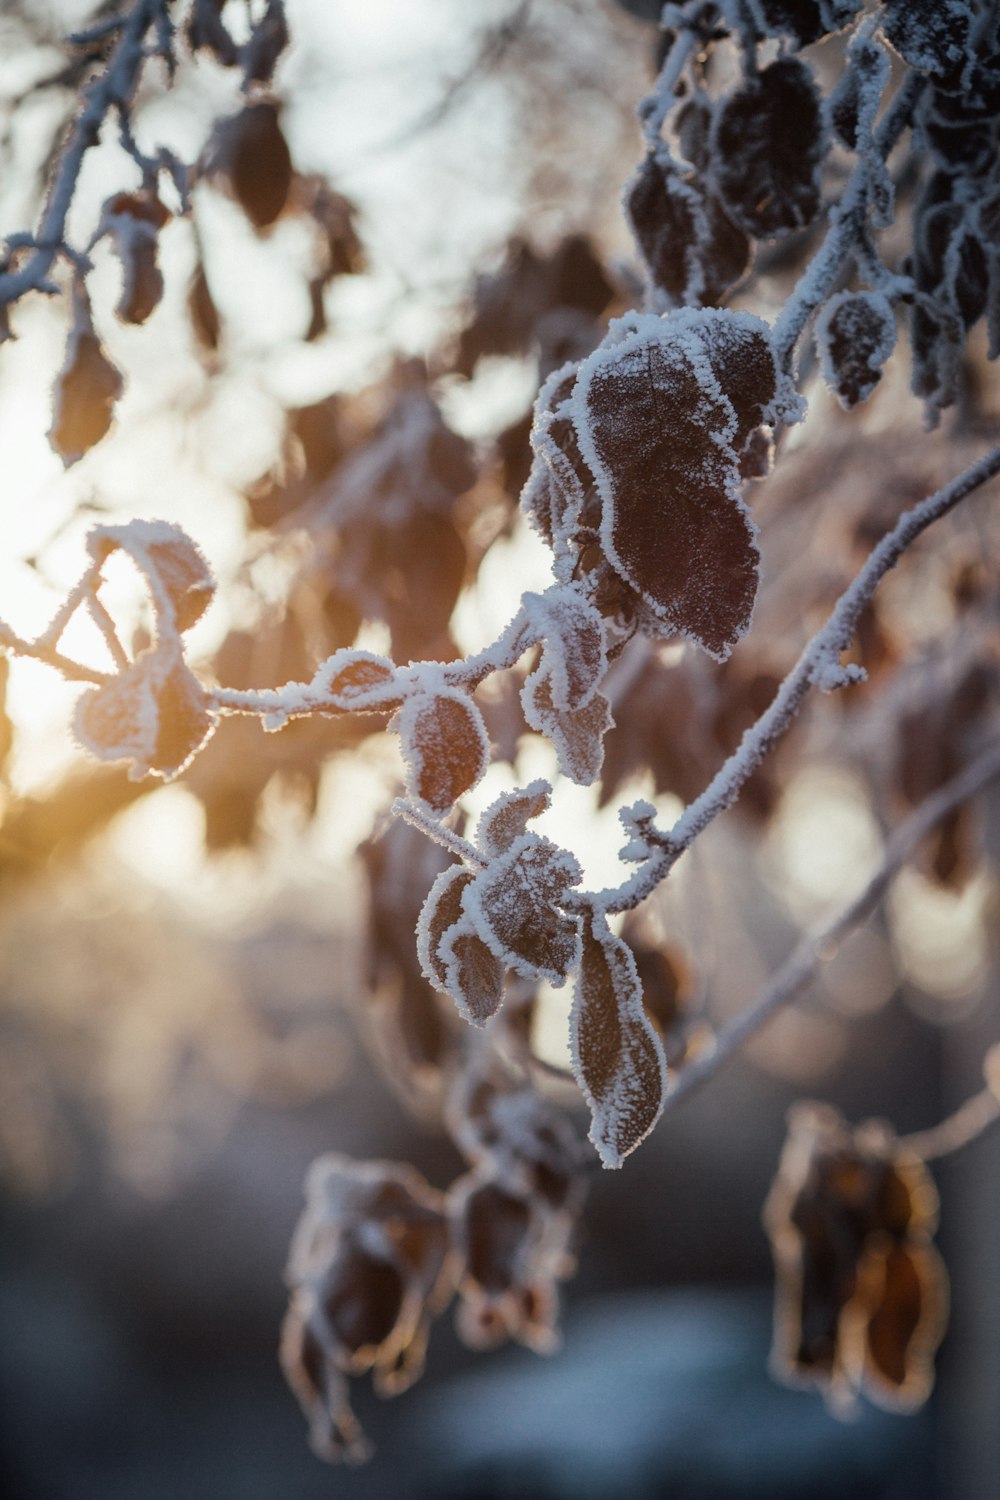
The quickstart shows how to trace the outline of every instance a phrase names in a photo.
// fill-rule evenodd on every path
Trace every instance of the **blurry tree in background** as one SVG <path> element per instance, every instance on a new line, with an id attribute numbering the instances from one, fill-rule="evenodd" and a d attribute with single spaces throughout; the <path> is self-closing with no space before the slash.
<path id="1" fill-rule="evenodd" d="M 593 1166 L 618 1167 L 695 1087 L 725 1091 L 724 1065 L 738 1049 L 800 1082 L 851 1056 L 852 1029 L 908 985 L 926 1017 L 986 1020 L 996 883 L 979 807 L 1000 773 L 996 396 L 988 365 L 1000 349 L 1000 6 L 987 0 L 744 0 L 613 6 L 566 0 L 413 8 L 402 28 L 437 27 L 454 42 L 447 67 L 414 83 L 403 62 L 365 53 L 379 21 L 304 0 L 136 0 L 132 5 L 21 5 L 0 17 L 8 175 L 2 211 L 36 228 L 7 234 L 0 264 L 0 441 L 10 456 L 4 809 L 0 869 L 11 893 L 54 881 L 115 835 L 134 873 L 158 867 L 156 835 L 198 803 L 205 869 L 262 871 L 275 847 L 309 878 L 352 854 L 368 898 L 362 939 L 342 923 L 355 1025 L 407 1107 L 448 1134 L 465 1166 L 436 1187 L 410 1164 L 327 1153 L 313 1165 L 291 1255 L 281 1357 L 321 1455 L 357 1461 L 369 1451 L 348 1399 L 348 1378 L 371 1371 L 379 1394 L 401 1392 L 421 1374 L 431 1321 L 454 1301 L 464 1342 L 552 1348 Z M 927 1400 L 949 1303 L 929 1161 L 971 1143 L 1000 1113 L 995 1052 L 955 1113 L 915 1135 L 845 1119 L 832 1105 L 797 1104 L 765 1213 L 778 1279 L 772 1368 L 846 1412 L 862 1398 L 901 1412 Z M 176 963 L 176 984 L 198 996 L 180 1030 L 222 1076 L 289 1100 L 334 1089 L 346 1066 L 327 1016 L 289 1017 L 280 1036 Z M 11 962 L 10 1079 L 60 1064 L 40 1036 L 30 936 Z M 39 747 L 35 695 L 42 671 L 73 686 L 74 757 Z M 45 1157 L 31 1099 L 5 1133 L 14 1166 Z M 128 1048 L 109 1096 L 146 1095 Z M 128 1005 L 105 1013 L 110 1056 Z M 70 958 L 59 994 L 83 984 Z"/>

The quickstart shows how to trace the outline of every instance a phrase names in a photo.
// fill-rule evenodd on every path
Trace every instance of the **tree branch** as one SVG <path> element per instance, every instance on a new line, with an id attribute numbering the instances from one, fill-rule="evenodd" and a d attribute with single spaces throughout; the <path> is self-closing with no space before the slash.
<path id="1" fill-rule="evenodd" d="M 98 143 L 104 119 L 113 108 L 124 109 L 133 96 L 147 55 L 145 41 L 150 28 L 163 20 L 169 0 L 138 0 L 121 25 L 121 33 L 105 69 L 85 88 L 83 106 L 73 121 L 54 174 L 37 234 L 33 240 L 34 253 L 20 269 L 0 273 L 0 306 L 13 303 L 30 290 L 54 290 L 47 278 L 57 257 L 65 248 L 66 225 L 86 151 Z"/>

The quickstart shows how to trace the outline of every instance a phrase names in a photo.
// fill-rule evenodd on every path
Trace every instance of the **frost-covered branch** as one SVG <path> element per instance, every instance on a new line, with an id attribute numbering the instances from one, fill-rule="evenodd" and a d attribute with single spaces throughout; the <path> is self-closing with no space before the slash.
<path id="1" fill-rule="evenodd" d="M 752 1002 L 717 1034 L 713 1047 L 687 1064 L 667 1093 L 665 1111 L 714 1076 L 721 1066 L 801 992 L 824 962 L 832 957 L 839 943 L 872 913 L 894 878 L 920 843 L 945 817 L 1000 776 L 1000 740 L 994 739 L 969 766 L 929 797 L 888 838 L 880 865 L 860 893 L 822 929 L 804 937 Z"/>
<path id="2" fill-rule="evenodd" d="M 109 31 L 121 30 L 106 66 L 85 88 L 82 106 L 73 121 L 54 172 L 37 232 L 26 245 L 32 252 L 20 268 L 0 272 L 0 305 L 11 304 L 33 289 L 51 293 L 58 290 L 48 276 L 59 254 L 72 254 L 66 242 L 66 225 L 86 152 L 98 143 L 102 125 L 110 113 L 117 110 L 123 122 L 148 57 L 147 38 L 152 28 L 161 38 L 168 21 L 169 0 L 138 0 L 126 17 L 111 19 L 106 23 Z M 13 253 L 21 254 L 20 243 Z M 92 40 L 88 32 L 83 40 Z"/>

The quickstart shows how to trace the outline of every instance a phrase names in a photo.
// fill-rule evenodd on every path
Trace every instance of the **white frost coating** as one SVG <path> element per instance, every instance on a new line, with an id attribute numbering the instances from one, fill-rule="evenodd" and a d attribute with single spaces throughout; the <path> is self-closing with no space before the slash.
<path id="1" fill-rule="evenodd" d="M 551 803 L 552 786 L 546 780 L 539 778 L 524 787 L 503 793 L 483 811 L 477 826 L 476 844 L 488 860 L 505 853 L 516 839 L 527 831 L 527 822 L 547 810 Z"/>
<path id="2" fill-rule="evenodd" d="M 562 584 L 549 588 L 544 594 L 526 593 L 521 602 L 530 623 L 544 639 L 542 664 L 550 679 L 553 703 L 560 709 L 581 709 L 591 702 L 608 667 L 603 620 L 578 587 L 571 584 Z"/>
<path id="3" fill-rule="evenodd" d="M 408 694 L 392 724 L 399 732 L 409 794 L 415 801 L 427 803 L 438 814 L 446 813 L 458 798 L 477 784 L 485 773 L 490 761 L 489 736 L 480 710 L 468 693 L 441 685 L 431 694 L 415 691 Z"/>
<path id="4" fill-rule="evenodd" d="M 448 928 L 441 940 L 439 954 L 446 978 L 446 989 L 463 1018 L 472 1025 L 482 1028 L 499 1008 L 503 999 L 503 963 L 483 941 L 468 915 L 463 915 L 457 922 Z M 486 991 L 481 990 L 478 995 L 469 994 L 462 955 L 457 951 L 457 944 L 464 940 L 478 946 L 484 962 L 480 961 L 480 977 L 485 979 Z M 483 973 L 488 966 L 494 970 L 488 974 Z"/>

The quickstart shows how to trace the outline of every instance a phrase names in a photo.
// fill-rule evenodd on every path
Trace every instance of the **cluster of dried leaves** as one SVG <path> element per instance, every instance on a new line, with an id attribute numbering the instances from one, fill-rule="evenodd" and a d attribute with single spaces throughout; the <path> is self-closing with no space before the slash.
<path id="1" fill-rule="evenodd" d="M 760 546 L 747 499 L 789 426 L 804 417 L 795 357 L 809 318 L 824 379 L 848 411 L 871 398 L 895 349 L 899 313 L 907 316 L 915 389 L 933 416 L 957 397 L 971 328 L 985 316 L 995 356 L 1000 309 L 998 130 L 1000 23 L 995 4 L 892 0 L 870 16 L 849 0 L 729 0 L 669 8 L 659 84 L 640 110 L 648 148 L 624 202 L 646 273 L 645 311 L 633 311 L 589 242 L 576 235 L 544 250 L 518 238 L 499 272 L 476 283 L 466 325 L 435 367 L 400 363 L 377 391 L 288 410 L 280 460 L 247 491 L 247 520 L 261 546 L 297 557 L 285 606 L 257 632 L 232 631 L 207 678 L 188 665 L 184 637 L 210 601 L 215 583 L 195 543 L 167 522 L 98 527 L 89 536 L 90 567 L 51 630 L 32 644 L 5 633 L 8 648 L 54 662 L 69 618 L 84 608 L 102 631 L 116 669 L 88 678 L 74 721 L 80 743 L 135 778 L 184 774 L 205 805 L 210 848 L 254 840 L 258 807 L 272 776 L 298 777 L 313 802 L 324 758 L 386 727 L 400 737 L 405 779 L 404 818 L 362 851 L 371 893 L 371 1028 L 405 1093 L 438 1102 L 469 1169 L 444 1193 L 406 1166 L 325 1156 L 313 1168 L 289 1267 L 291 1299 L 281 1356 L 323 1454 L 356 1459 L 366 1449 L 347 1398 L 347 1378 L 371 1370 L 383 1394 L 402 1390 L 420 1374 L 430 1320 L 457 1294 L 461 1335 L 478 1348 L 509 1338 L 549 1348 L 583 1189 L 576 1134 L 538 1089 L 531 1028 L 540 985 L 569 986 L 571 1071 L 592 1114 L 590 1137 L 604 1165 L 617 1167 L 657 1123 L 676 1071 L 704 1039 L 688 959 L 632 910 L 661 880 L 671 846 L 646 802 L 622 809 L 627 872 L 618 891 L 585 892 L 577 858 L 532 826 L 550 805 L 550 783 L 512 784 L 466 833 L 462 801 L 497 759 L 515 766 L 519 738 L 531 731 L 549 740 L 562 775 L 610 799 L 637 772 L 690 803 L 755 724 L 792 666 L 782 630 L 746 643 L 760 585 Z M 927 1173 L 885 1129 L 851 1130 L 830 1111 L 798 1113 L 766 1216 L 780 1271 L 776 1368 L 822 1385 L 838 1404 L 860 1392 L 902 1408 L 926 1397 L 946 1302 L 944 1273 L 931 1243 L 937 1206 Z M 69 465 L 109 432 L 122 383 L 95 329 L 87 289 L 90 249 L 106 238 L 122 266 L 118 318 L 141 324 L 162 298 L 156 238 L 171 214 L 192 217 L 196 182 L 233 197 L 256 235 L 294 213 L 316 231 L 307 340 L 325 337 L 327 285 L 365 268 L 352 206 L 329 183 L 295 170 L 273 77 L 288 36 L 281 0 L 253 7 L 247 41 L 236 41 L 221 0 L 197 0 L 185 11 L 184 45 L 241 74 L 244 99 L 189 169 L 163 154 L 143 166 L 141 186 L 107 199 L 87 251 L 69 257 L 72 328 L 55 394 L 52 443 Z M 997 659 L 984 647 L 945 696 L 911 698 L 893 738 L 893 792 L 915 805 L 946 782 L 997 709 Z M 509 625 L 486 650 L 463 660 L 451 633 L 454 606 L 494 540 L 514 527 L 519 506 L 552 551 L 552 586 L 522 595 Z M 451 430 L 438 403 L 435 376 L 471 379 L 484 357 L 533 360 L 540 395 L 486 452 Z M 99 597 L 104 563 L 115 552 L 129 556 L 149 591 L 152 636 L 129 651 Z M 934 879 L 959 884 L 975 865 L 966 811 L 944 821 L 927 856 Z M 877 600 L 862 621 L 860 654 L 873 682 L 899 673 L 890 612 Z M 761 272 L 796 282 L 776 323 L 719 304 Z M 222 325 L 201 257 L 187 299 L 195 336 L 206 353 L 222 350 Z M 777 799 L 777 754 L 741 780 L 744 810 L 764 819 Z M 839 31 L 840 75 L 825 95 L 809 47 Z M 967 567 L 949 581 L 957 614 L 977 593 Z M 865 544 L 871 516 L 844 514 L 848 549 Z M 358 647 L 360 631 L 383 625 L 391 656 Z M 885 158 L 908 129 L 910 157 L 891 175 Z M 777 510 L 791 529 L 806 506 L 798 494 Z M 868 702 L 858 668 L 845 716 Z M 887 248 L 893 223 L 911 231 L 903 252 Z"/>

